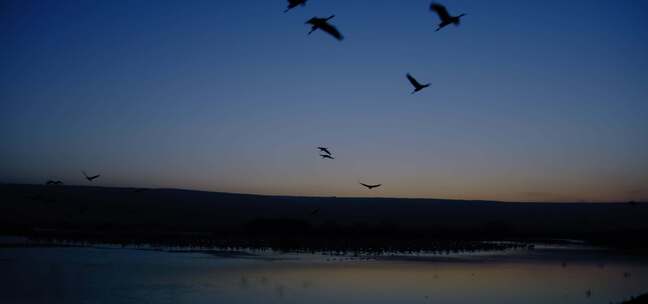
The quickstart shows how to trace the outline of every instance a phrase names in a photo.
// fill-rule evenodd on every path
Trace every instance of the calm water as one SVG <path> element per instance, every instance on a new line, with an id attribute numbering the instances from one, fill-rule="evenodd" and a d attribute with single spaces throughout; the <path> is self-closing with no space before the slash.
<path id="1" fill-rule="evenodd" d="M 363 260 L 315 255 L 291 255 L 265 254 L 259 257 L 247 256 L 230 256 L 202 253 L 186 253 L 128 249 L 64 248 L 0 248 L 0 303 L 273 303 L 605 303 L 614 302 L 648 291 L 648 258 L 613 255 L 606 251 L 583 248 L 564 247 L 560 248 L 540 247 L 532 251 L 521 250 L 503 253 L 455 256 L 387 257 L 374 260 Z"/>

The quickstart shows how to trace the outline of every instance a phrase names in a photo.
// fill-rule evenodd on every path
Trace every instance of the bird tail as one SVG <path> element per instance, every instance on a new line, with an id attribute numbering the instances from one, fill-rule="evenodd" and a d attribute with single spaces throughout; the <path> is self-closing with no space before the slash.
<path id="1" fill-rule="evenodd" d="M 455 24 L 453 25 L 460 25 L 461 21 L 460 18 L 466 15 L 467 14 L 463 14 L 463 13 L 459 15 L 458 15 L 456 19 L 453 23 Z"/>

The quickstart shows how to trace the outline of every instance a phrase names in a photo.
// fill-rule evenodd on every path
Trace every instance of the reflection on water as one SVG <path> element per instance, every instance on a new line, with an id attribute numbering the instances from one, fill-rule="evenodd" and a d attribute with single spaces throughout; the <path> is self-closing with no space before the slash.
<path id="1" fill-rule="evenodd" d="M 1 248 L 0 253 L 0 303 L 7 303 L 604 303 L 615 302 L 648 291 L 648 259 L 610 254 L 606 251 L 585 249 L 546 248 L 502 254 L 458 256 L 427 256 L 387 257 L 374 260 L 362 260 L 339 257 L 335 259 L 314 255 L 285 255 L 259 258 L 225 257 L 221 254 L 193 253 L 174 253 L 146 250 L 75 248 Z"/>

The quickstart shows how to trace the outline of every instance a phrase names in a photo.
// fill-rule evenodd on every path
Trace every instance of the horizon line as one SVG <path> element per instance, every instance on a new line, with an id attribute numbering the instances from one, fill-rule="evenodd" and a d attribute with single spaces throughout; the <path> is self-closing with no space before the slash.
<path id="1" fill-rule="evenodd" d="M 372 199 L 395 200 L 433 200 L 450 201 L 473 202 L 491 203 L 514 204 L 626 204 L 631 202 L 639 204 L 648 204 L 648 200 L 610 201 L 603 201 L 599 202 L 593 201 L 508 201 L 502 200 L 470 199 L 441 198 L 425 197 L 378 197 L 364 196 L 310 195 L 280 194 L 270 194 L 250 193 L 236 192 L 220 191 L 197 189 L 166 187 L 148 187 L 126 186 L 87 185 L 73 184 L 69 184 L 50 186 L 42 184 L 26 183 L 12 183 L 0 182 L 0 185 L 9 186 L 22 186 L 61 187 L 76 187 L 95 188 L 118 189 L 134 189 L 165 190 L 212 193 L 271 197 L 307 198 L 329 198 L 352 199 Z"/>

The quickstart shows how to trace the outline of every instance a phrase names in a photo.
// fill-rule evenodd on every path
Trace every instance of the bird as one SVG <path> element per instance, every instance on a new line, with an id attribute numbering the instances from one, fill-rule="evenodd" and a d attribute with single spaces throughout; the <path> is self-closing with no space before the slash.
<path id="1" fill-rule="evenodd" d="M 430 86 L 430 83 L 422 84 L 417 81 L 411 74 L 407 73 L 406 78 L 407 76 L 407 78 L 414 88 L 414 92 L 413 90 L 411 94 L 413 94 L 426 88 Z"/>
<path id="2" fill-rule="evenodd" d="M 328 149 L 329 148 L 323 147 L 318 147 L 316 148 L 320 150 L 320 151 L 329 155 L 333 155 L 332 154 Z"/>
<path id="3" fill-rule="evenodd" d="M 85 171 L 81 171 L 85 178 L 89 181 L 94 181 L 92 180 L 96 179 L 100 177 L 100 174 L 99 174 L 92 176 L 88 176 Z"/>
<path id="4" fill-rule="evenodd" d="M 46 185 L 63 185 L 63 182 L 59 180 L 48 180 L 46 183 Z"/>
<path id="5" fill-rule="evenodd" d="M 292 9 L 300 5 L 304 7 L 307 1 L 308 0 L 288 0 L 288 6 L 284 11 L 284 13 L 286 13 Z"/>
<path id="6" fill-rule="evenodd" d="M 370 190 L 374 188 L 380 187 L 381 185 L 382 184 L 377 184 L 373 185 L 367 184 L 360 182 L 358 182 L 362 185 L 366 187 Z"/>
<path id="7" fill-rule="evenodd" d="M 310 213 L 310 215 L 315 215 L 321 210 L 318 208 L 313 209 Z"/>
<path id="8" fill-rule="evenodd" d="M 336 16 L 332 15 L 327 18 L 322 18 L 314 17 L 305 22 L 305 24 L 311 24 L 312 26 L 311 31 L 310 29 L 309 35 L 316 30 L 320 29 L 331 35 L 340 41 L 344 39 L 341 33 L 332 25 L 328 21 Z"/>
<path id="9" fill-rule="evenodd" d="M 441 21 L 436 30 L 437 31 L 441 30 L 441 29 L 450 24 L 454 24 L 457 27 L 460 23 L 460 18 L 467 15 L 463 13 L 457 16 L 451 16 L 448 12 L 445 6 L 438 3 L 431 3 L 430 10 L 435 12 L 440 17 Z"/>
<path id="10" fill-rule="evenodd" d="M 336 159 L 330 155 L 325 154 L 321 154 L 319 155 L 323 158 L 321 159 Z"/>

